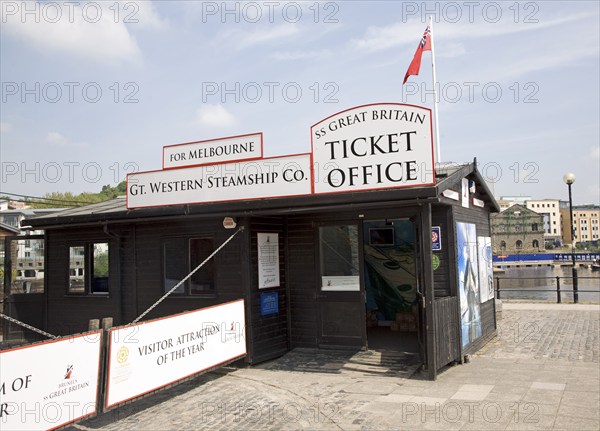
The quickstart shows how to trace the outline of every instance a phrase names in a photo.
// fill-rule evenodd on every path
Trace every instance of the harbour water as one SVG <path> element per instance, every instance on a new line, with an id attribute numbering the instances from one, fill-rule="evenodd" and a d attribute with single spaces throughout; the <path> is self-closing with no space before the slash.
<path id="1" fill-rule="evenodd" d="M 507 268 L 504 272 L 494 272 L 494 278 L 499 280 L 501 299 L 529 300 L 540 301 L 557 302 L 557 277 L 559 277 L 562 302 L 573 303 L 573 287 L 572 270 L 570 266 L 554 267 Z M 579 303 L 600 303 L 600 272 L 592 270 L 588 267 L 578 267 L 578 279 Z M 504 290 L 505 289 L 523 289 L 518 291 Z M 495 279 L 495 287 L 499 285 L 497 283 Z"/>

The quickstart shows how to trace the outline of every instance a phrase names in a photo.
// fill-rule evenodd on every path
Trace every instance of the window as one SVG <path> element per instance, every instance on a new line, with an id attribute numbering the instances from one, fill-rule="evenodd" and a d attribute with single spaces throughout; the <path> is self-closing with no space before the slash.
<path id="1" fill-rule="evenodd" d="M 539 249 L 539 241 L 537 240 L 533 240 L 532 245 L 533 248 L 535 249 Z"/>
<path id="2" fill-rule="evenodd" d="M 521 228 L 521 225 L 520 224 L 516 224 L 514 227 L 515 232 L 520 232 Z"/>
<path id="3" fill-rule="evenodd" d="M 188 275 L 194 269 L 213 253 L 214 249 L 213 239 L 204 238 L 169 238 L 163 240 L 163 268 L 164 274 L 163 283 L 165 292 L 169 291 Z M 214 278 L 215 274 L 214 265 L 214 260 L 210 259 L 199 270 L 194 273 L 192 277 L 176 289 L 174 293 L 191 295 L 206 294 L 211 294 L 215 292 L 215 287 Z"/>
<path id="4" fill-rule="evenodd" d="M 506 241 L 502 240 L 500 244 L 501 249 L 504 250 L 506 249 Z"/>
<path id="5" fill-rule="evenodd" d="M 69 247 L 69 280 L 68 293 L 95 294 L 109 294 L 109 242 L 92 242 L 81 245 L 73 246 Z M 82 261 L 77 259 L 84 257 Z M 78 266 L 78 268 L 73 268 L 73 266 Z"/>
<path id="6" fill-rule="evenodd" d="M 358 239 L 358 229 L 356 225 L 337 225 L 335 226 L 323 226 L 319 228 L 319 247 L 321 286 L 322 291 L 360 291 L 359 266 Z"/>
<path id="7" fill-rule="evenodd" d="M 537 223 L 533 223 L 532 226 L 532 231 L 534 231 L 534 232 L 538 230 L 538 225 Z"/>
<path id="8" fill-rule="evenodd" d="M 518 249 L 522 249 L 523 244 L 521 240 L 517 240 L 516 243 L 516 248 Z"/>

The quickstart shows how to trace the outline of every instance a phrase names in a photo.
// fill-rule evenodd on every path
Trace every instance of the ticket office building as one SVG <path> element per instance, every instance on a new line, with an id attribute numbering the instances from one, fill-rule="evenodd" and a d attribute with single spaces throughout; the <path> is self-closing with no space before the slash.
<path id="1" fill-rule="evenodd" d="M 44 325 L 47 332 L 63 335 L 87 330 L 89 319 L 112 317 L 116 326 L 130 323 L 230 237 L 240 227 L 244 227 L 217 255 L 144 318 L 149 319 L 244 298 L 246 302 L 247 363 L 252 364 L 278 357 L 296 347 L 347 349 L 379 348 L 409 350 L 418 354 L 429 377 L 434 379 L 438 370 L 474 351 L 496 333 L 495 300 L 478 304 L 478 331 L 469 334 L 460 328 L 466 305 L 460 298 L 456 227 L 458 222 L 473 224 L 479 235 L 490 236 L 490 213 L 499 211 L 474 162 L 438 172 L 435 186 L 244 201 L 162 207 L 128 210 L 123 198 L 27 220 L 32 228 L 45 230 L 47 269 L 45 274 Z M 274 234 L 277 244 L 261 254 L 275 253 L 279 280 L 275 287 L 259 288 L 259 234 Z M 477 200 L 481 205 L 465 207 L 457 198 L 465 179 L 469 181 L 469 201 Z M 432 251 L 432 226 L 438 227 L 440 250 Z M 225 230 L 223 218 L 234 217 L 238 227 Z M 264 308 L 265 295 L 277 304 Z"/>

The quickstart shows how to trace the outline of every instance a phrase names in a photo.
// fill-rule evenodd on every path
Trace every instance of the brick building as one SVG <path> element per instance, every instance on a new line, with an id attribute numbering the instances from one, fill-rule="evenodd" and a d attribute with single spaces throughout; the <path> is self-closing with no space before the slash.
<path id="1" fill-rule="evenodd" d="M 491 216 L 492 242 L 493 251 L 494 255 L 505 254 L 535 253 L 544 251 L 544 217 L 520 204 L 516 204 L 499 213 Z"/>

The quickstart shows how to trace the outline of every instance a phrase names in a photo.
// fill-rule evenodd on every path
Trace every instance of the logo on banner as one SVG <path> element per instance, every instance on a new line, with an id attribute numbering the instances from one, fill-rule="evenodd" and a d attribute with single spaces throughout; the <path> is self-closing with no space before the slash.
<path id="1" fill-rule="evenodd" d="M 72 374 L 73 369 L 73 365 L 69 365 L 67 368 L 66 375 L 65 373 L 64 379 L 70 379 Z"/>
<path id="2" fill-rule="evenodd" d="M 129 350 L 127 347 L 123 346 L 117 351 L 117 360 L 119 364 L 122 364 L 126 362 L 129 356 Z"/>

